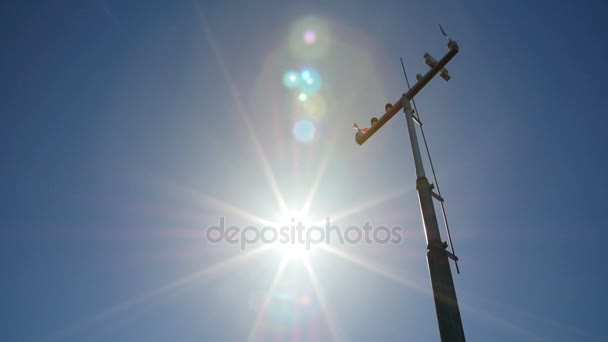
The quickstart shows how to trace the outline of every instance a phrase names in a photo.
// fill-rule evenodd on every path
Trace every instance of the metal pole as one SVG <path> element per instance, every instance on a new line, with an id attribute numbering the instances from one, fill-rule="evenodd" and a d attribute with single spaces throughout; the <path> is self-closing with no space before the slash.
<path id="1" fill-rule="evenodd" d="M 404 95 L 402 102 L 409 134 L 417 177 L 416 186 L 418 194 L 427 244 L 427 258 L 440 334 L 442 342 L 464 342 L 465 338 L 448 256 L 446 249 L 448 244 L 441 240 L 432 194 L 432 189 L 425 174 L 421 157 L 412 110 L 408 98 Z"/>
<path id="2" fill-rule="evenodd" d="M 413 118 L 413 114 L 411 106 L 408 99 L 404 96 L 402 99 L 402 104 L 404 111 L 409 134 L 415 167 L 417 178 L 425 177 L 425 173 L 419 147 L 415 125 Z"/>

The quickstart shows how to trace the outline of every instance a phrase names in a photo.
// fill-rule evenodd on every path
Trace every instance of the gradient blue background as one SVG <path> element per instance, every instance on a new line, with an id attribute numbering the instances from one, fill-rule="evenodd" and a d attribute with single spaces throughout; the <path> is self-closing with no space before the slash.
<path id="1" fill-rule="evenodd" d="M 236 223 L 248 224 L 226 209 L 200 199 L 214 197 L 262 217 L 274 217 L 278 208 L 242 116 L 248 117 L 288 206 L 300 207 L 329 147 L 333 147 L 311 209 L 319 216 L 331 215 L 387 193 L 402 191 L 381 204 L 356 211 L 343 223 L 362 224 L 365 220 L 406 226 L 405 244 L 388 248 L 357 246 L 344 247 L 350 254 L 387 269 L 393 280 L 326 253 L 310 256 L 341 340 L 439 341 L 432 297 L 394 279 L 408 279 L 430 289 L 410 151 L 402 117 L 396 117 L 362 147 L 353 143 L 352 121 L 366 123 L 405 90 L 398 57 L 404 55 L 411 75 L 427 70 L 421 55 L 427 51 L 439 58 L 446 50 L 436 25 L 440 21 L 462 49 L 449 66 L 452 81 L 433 80 L 417 98 L 441 184 L 463 273 L 454 277 L 468 341 L 605 341 L 608 269 L 606 265 L 606 111 L 607 7 L 604 1 L 288 1 L 224 2 L 154 1 L 22 1 L 0 4 L 0 115 L 0 261 L 0 341 L 156 341 L 245 340 L 257 316 L 255 297 L 267 290 L 281 258 L 272 254 L 221 268 L 190 281 L 174 282 L 239 254 L 238 249 L 213 246 L 204 241 L 204 229 L 223 215 Z M 314 142 L 302 145 L 292 138 L 290 120 L 277 120 L 271 105 L 257 95 L 273 88 L 265 80 L 279 83 L 284 69 L 267 69 L 270 51 L 281 50 L 292 24 L 306 15 L 321 18 L 334 32 L 335 44 L 341 43 L 369 56 L 367 65 L 352 63 L 337 51 L 326 56 L 319 72 L 332 99 Z M 315 298 L 307 310 L 286 306 L 267 319 L 256 335 L 257 340 L 324 340 L 332 337 Z M 312 294 L 298 265 L 288 268 L 286 288 Z M 361 73 L 375 76 L 369 83 L 346 82 L 339 76 Z"/>

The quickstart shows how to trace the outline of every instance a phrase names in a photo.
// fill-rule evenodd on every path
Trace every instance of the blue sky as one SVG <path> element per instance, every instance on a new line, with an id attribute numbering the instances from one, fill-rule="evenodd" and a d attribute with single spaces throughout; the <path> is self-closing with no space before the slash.
<path id="1" fill-rule="evenodd" d="M 454 276 L 466 336 L 469 341 L 603 341 L 608 268 L 604 266 L 606 233 L 606 151 L 604 87 L 608 74 L 602 63 L 608 58 L 605 2 L 501 1 L 340 1 L 178 2 L 70 1 L 60 2 L 17 2 L 0 4 L 2 51 L 0 55 L 0 153 L 1 281 L 0 339 L 4 341 L 330 340 L 439 340 L 425 257 L 425 242 L 415 190 L 415 175 L 403 116 L 397 115 L 362 147 L 354 143 L 352 123 L 367 123 L 406 90 L 398 57 L 404 57 L 410 76 L 427 71 L 422 55 L 428 51 L 438 59 L 447 49 L 436 25 L 441 22 L 462 49 L 449 65 L 451 81 L 435 79 L 416 97 L 444 197 L 462 273 Z M 205 240 L 205 228 L 217 224 L 220 216 L 235 225 L 255 224 L 252 216 L 274 220 L 281 214 L 280 198 L 294 212 L 309 202 L 311 218 L 333 217 L 341 227 L 371 223 L 404 226 L 403 244 L 334 246 L 337 253 L 313 249 L 303 262 L 288 262 L 276 250 L 250 255 L 231 245 L 214 245 Z M 314 70 L 322 85 L 300 109 L 296 91 L 282 86 L 285 71 Z M 312 141 L 300 142 L 293 134 L 294 123 L 303 118 L 313 125 Z M 300 41 L 302 28 L 314 30 L 316 41 L 309 46 Z"/>

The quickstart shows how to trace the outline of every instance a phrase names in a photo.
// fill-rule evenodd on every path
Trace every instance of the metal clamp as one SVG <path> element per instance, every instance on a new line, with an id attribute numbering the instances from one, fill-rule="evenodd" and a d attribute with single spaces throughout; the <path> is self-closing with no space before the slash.
<path id="1" fill-rule="evenodd" d="M 427 245 L 427 249 L 429 250 L 434 249 L 443 249 L 443 250 L 447 249 L 448 245 L 446 242 L 434 241 L 436 242 L 431 242 Z"/>

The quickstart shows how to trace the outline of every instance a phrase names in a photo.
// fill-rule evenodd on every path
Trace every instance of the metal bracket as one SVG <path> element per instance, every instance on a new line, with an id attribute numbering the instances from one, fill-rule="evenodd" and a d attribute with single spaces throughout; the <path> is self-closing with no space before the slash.
<path id="1" fill-rule="evenodd" d="M 435 241 L 437 242 L 432 242 L 427 245 L 427 250 L 436 249 L 440 249 L 444 251 L 448 257 L 448 258 L 452 259 L 455 263 L 456 269 L 458 274 L 460 274 L 460 270 L 458 264 L 459 258 L 454 254 L 447 250 L 448 245 L 447 242 L 441 242 Z"/>
<path id="2" fill-rule="evenodd" d="M 459 258 L 455 255 L 452 253 L 448 251 L 446 251 L 447 254 L 449 258 L 455 261 L 455 262 L 459 261 Z"/>
<path id="3" fill-rule="evenodd" d="M 412 115 L 413 120 L 420 126 L 422 126 L 422 124 L 418 117 L 416 116 L 418 115 Z"/>
<path id="4" fill-rule="evenodd" d="M 443 249 L 443 250 L 447 249 L 448 245 L 447 242 L 442 242 L 436 241 L 434 242 L 430 242 L 427 246 L 427 250 L 434 249 Z"/>
<path id="5" fill-rule="evenodd" d="M 441 202 L 444 202 L 444 199 L 433 191 L 431 191 L 431 195 L 436 199 Z"/>
<path id="6" fill-rule="evenodd" d="M 429 190 L 431 190 L 431 195 L 436 199 L 441 202 L 442 202 L 446 201 L 439 195 L 432 190 L 435 188 L 435 187 L 433 183 L 430 183 L 429 186 Z"/>
<path id="7" fill-rule="evenodd" d="M 460 274 L 460 271 L 458 263 L 459 259 L 457 256 L 450 252 L 446 250 L 446 253 L 448 257 L 454 261 L 456 269 L 458 274 Z"/>

